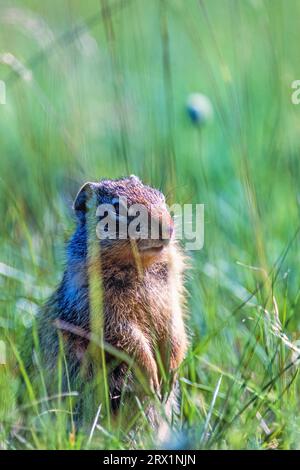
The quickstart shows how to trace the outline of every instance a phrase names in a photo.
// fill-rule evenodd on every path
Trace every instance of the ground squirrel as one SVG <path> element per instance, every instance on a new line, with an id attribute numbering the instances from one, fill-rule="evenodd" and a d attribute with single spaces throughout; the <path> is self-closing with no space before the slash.
<path id="1" fill-rule="evenodd" d="M 173 222 L 167 209 L 164 196 L 159 190 L 144 185 L 138 177 L 132 176 L 114 180 L 106 179 L 96 183 L 86 183 L 79 191 L 74 203 L 74 208 L 77 220 L 77 227 L 68 244 L 66 268 L 60 285 L 42 310 L 39 329 L 41 344 L 49 367 L 55 369 L 59 347 L 58 331 L 63 339 L 70 378 L 78 377 L 90 343 L 91 323 L 91 295 L 90 274 L 99 279 L 100 284 L 103 323 L 99 322 L 98 327 L 103 329 L 103 338 L 105 343 L 131 358 L 146 378 L 151 389 L 161 396 L 162 370 L 173 373 L 180 365 L 185 355 L 187 343 L 183 312 L 184 308 L 183 282 L 184 260 L 181 250 L 174 239 Z M 141 203 L 157 223 L 159 228 L 159 239 L 135 237 L 134 241 L 128 236 L 124 239 L 120 239 L 119 232 L 120 214 L 120 198 L 126 198 L 128 207 Z M 120 407 L 120 397 L 125 383 L 132 393 L 138 393 L 137 378 L 134 372 L 130 372 L 132 378 L 127 380 L 128 364 L 124 361 L 113 361 L 113 352 L 106 352 L 107 365 L 114 364 L 109 368 L 109 395 L 113 412 Z M 102 218 L 96 215 L 96 208 L 101 204 L 112 204 L 116 211 L 115 215 L 117 231 L 116 239 L 99 239 L 96 235 L 96 224 Z M 89 255 L 89 240 L 101 249 L 98 254 Z M 168 235 L 163 236 L 161 228 L 163 224 Z M 93 331 L 94 337 L 100 335 L 100 331 Z M 96 291 L 99 285 L 96 281 Z M 90 372 L 93 368 L 91 363 Z"/>

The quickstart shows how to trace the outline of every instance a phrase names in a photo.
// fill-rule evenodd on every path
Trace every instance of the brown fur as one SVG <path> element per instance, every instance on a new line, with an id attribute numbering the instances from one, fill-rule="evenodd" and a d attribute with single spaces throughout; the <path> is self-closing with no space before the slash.
<path id="1" fill-rule="evenodd" d="M 88 255 L 86 260 L 69 258 L 63 281 L 44 309 L 40 327 L 42 342 L 50 357 L 48 361 L 53 361 L 57 355 L 57 348 L 53 348 L 55 332 L 60 330 L 63 334 L 69 361 L 81 365 L 90 343 L 91 323 L 90 313 L 84 307 L 87 295 L 91 295 L 90 287 L 87 294 L 86 285 L 93 276 L 102 288 L 102 297 L 104 342 L 134 359 L 136 365 L 145 376 L 151 388 L 160 396 L 162 391 L 162 376 L 157 357 L 158 350 L 165 371 L 174 377 L 184 357 L 187 346 L 187 339 L 184 322 L 184 299 L 183 274 L 185 265 L 184 258 L 178 245 L 172 238 L 165 243 L 161 251 L 139 251 L 139 241 L 117 240 L 102 245 L 95 255 Z M 127 197 L 130 203 L 142 203 L 150 208 L 150 204 L 155 204 L 157 217 L 165 218 L 172 224 L 162 195 L 151 188 L 142 184 L 138 179 L 127 178 L 122 180 L 107 180 L 106 188 L 114 195 Z M 116 392 L 122 388 L 126 371 L 126 363 L 121 363 L 111 374 L 109 383 L 112 402 Z M 67 291 L 70 285 L 78 298 L 71 313 L 64 311 L 64 304 L 68 310 L 70 301 L 60 301 L 63 292 L 67 299 L 71 298 Z M 131 383 L 131 392 L 137 393 L 136 381 L 138 377 L 133 376 Z M 175 395 L 171 395 L 168 405 L 170 409 L 175 404 Z M 79 200 L 77 211 L 85 210 L 85 205 Z M 77 199 L 87 190 L 83 187 Z M 88 188 L 88 199 L 94 193 Z M 111 360 L 111 355 L 107 353 L 107 362 Z M 99 241 L 92 240 L 98 247 Z M 92 229 L 95 226 L 92 216 Z M 151 421 L 151 410 L 148 414 Z"/>

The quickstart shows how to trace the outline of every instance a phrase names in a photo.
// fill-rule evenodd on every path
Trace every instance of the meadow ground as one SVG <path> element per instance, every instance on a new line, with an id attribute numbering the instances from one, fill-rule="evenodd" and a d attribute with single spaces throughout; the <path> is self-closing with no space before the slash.
<path id="1" fill-rule="evenodd" d="M 0 0 L 0 78 L 6 85 L 6 104 L 0 105 L 0 333 L 2 361 L 0 368 L 0 445 L 4 448 L 123 448 L 129 445 L 116 428 L 107 428 L 106 423 L 95 429 L 91 440 L 88 434 L 70 435 L 70 397 L 47 398 L 47 390 L 31 381 L 23 365 L 27 361 L 21 354 L 23 339 L 32 335 L 38 309 L 58 283 L 63 269 L 65 243 L 74 228 L 71 202 L 83 181 L 135 173 L 150 184 L 161 188 L 171 202 L 205 204 L 205 242 L 202 251 L 190 253 L 192 267 L 188 275 L 190 348 L 179 375 L 182 393 L 180 418 L 176 437 L 175 447 L 226 449 L 300 448 L 299 381 L 298 372 L 300 308 L 299 191 L 299 135 L 300 107 L 291 103 L 292 82 L 300 77 L 299 44 L 300 2 L 295 0 L 92 0 L 67 2 L 27 0 L 8 2 Z M 210 97 L 214 110 L 214 119 L 203 126 L 196 126 L 186 114 L 186 99 L 191 92 L 200 92 Z M 139 442 L 140 449 L 149 445 L 147 432 Z"/>

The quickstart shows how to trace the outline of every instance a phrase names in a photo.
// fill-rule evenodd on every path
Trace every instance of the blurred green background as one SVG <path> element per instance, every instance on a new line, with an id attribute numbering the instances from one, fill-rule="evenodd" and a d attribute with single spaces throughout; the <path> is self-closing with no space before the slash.
<path id="1" fill-rule="evenodd" d="M 87 447 L 86 437 L 72 441 L 62 423 L 56 436 L 39 428 L 40 405 L 32 406 L 31 392 L 18 396 L 22 378 L 15 366 L 24 336 L 30 334 L 36 312 L 60 279 L 64 263 L 64 246 L 74 227 L 72 201 L 80 185 L 88 180 L 136 174 L 149 184 L 161 188 L 170 203 L 205 203 L 205 242 L 203 250 L 191 253 L 191 268 L 188 274 L 190 350 L 181 372 L 182 396 L 180 426 L 187 430 L 187 440 L 177 433 L 175 446 L 219 448 L 300 448 L 298 355 L 300 258 L 299 251 L 299 139 L 300 107 L 291 103 L 292 82 L 300 77 L 299 42 L 300 1 L 294 0 L 86 0 L 6 1 L 0 0 L 0 79 L 6 83 L 6 105 L 0 105 L 0 338 L 6 345 L 7 365 L 0 365 L 0 443 L 5 449 L 16 446 L 40 448 Z M 186 112 L 186 102 L 191 92 L 204 93 L 212 102 L 215 118 L 203 125 L 193 123 Z M 124 447 L 126 443 L 97 430 L 95 447 Z"/>

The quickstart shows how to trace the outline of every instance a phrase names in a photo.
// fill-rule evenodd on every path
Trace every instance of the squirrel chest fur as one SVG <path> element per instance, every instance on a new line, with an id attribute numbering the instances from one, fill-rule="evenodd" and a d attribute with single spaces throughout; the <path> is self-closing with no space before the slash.
<path id="1" fill-rule="evenodd" d="M 116 410 L 120 405 L 119 396 L 125 386 L 128 364 L 113 357 L 113 350 L 120 351 L 126 356 L 132 359 L 148 383 L 149 389 L 160 395 L 163 375 L 162 368 L 168 373 L 175 374 L 184 357 L 187 344 L 183 312 L 183 282 L 184 260 L 180 250 L 174 239 L 173 224 L 165 204 L 164 196 L 157 190 L 145 185 L 136 176 L 115 180 L 103 180 L 98 183 L 86 183 L 79 192 L 74 203 L 75 212 L 77 216 L 77 228 L 68 245 L 66 269 L 61 283 L 42 311 L 39 329 L 42 348 L 46 353 L 46 360 L 50 369 L 55 368 L 59 349 L 59 333 L 64 338 L 66 355 L 71 377 L 78 375 L 90 343 L 91 332 L 96 338 L 101 333 L 105 344 L 114 349 L 106 354 L 108 364 L 113 364 L 109 371 L 109 388 L 112 409 Z M 155 207 L 151 214 L 160 228 L 165 222 L 165 234 L 160 229 L 158 237 L 152 239 L 149 233 L 140 236 L 120 238 L 121 211 L 120 204 L 125 197 L 129 208 L 136 204 L 143 204 L 148 214 Z M 96 217 L 94 213 L 98 204 L 107 204 L 107 210 L 102 218 L 110 215 L 110 205 L 115 209 L 114 216 L 116 232 L 116 237 L 98 239 L 94 229 L 101 217 Z M 101 290 L 101 331 L 93 331 L 91 315 L 97 318 L 98 312 L 92 305 L 91 286 L 93 281 L 93 293 Z M 100 247 L 96 257 L 90 256 L 89 247 L 91 238 L 94 245 Z M 138 387 L 134 388 L 139 378 L 133 372 L 131 380 L 131 393 L 137 393 Z M 92 231 L 88 226 L 88 218 L 92 218 Z M 131 214 L 129 220 L 135 219 Z"/>

